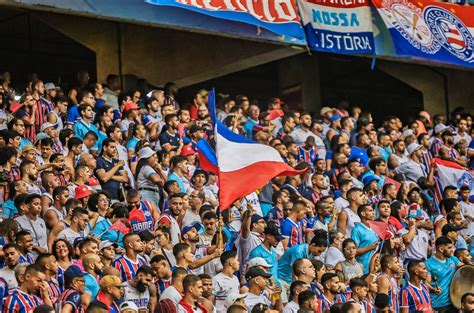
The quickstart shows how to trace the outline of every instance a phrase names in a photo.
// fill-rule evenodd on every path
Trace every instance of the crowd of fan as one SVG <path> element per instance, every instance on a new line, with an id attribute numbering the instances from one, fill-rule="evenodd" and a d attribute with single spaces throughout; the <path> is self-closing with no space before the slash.
<path id="1" fill-rule="evenodd" d="M 170 82 L 162 88 L 152 88 L 142 80 L 136 89 L 125 93 L 120 91 L 120 78 L 109 74 L 105 84 L 91 82 L 88 73 L 83 71 L 69 88 L 60 88 L 33 75 L 23 90 L 15 89 L 9 73 L 2 73 L 0 81 L 0 285 L 0 307 L 5 312 L 203 312 L 417 312 L 457 312 L 449 298 L 449 287 L 456 268 L 470 263 L 474 250 L 474 208 L 469 185 L 440 187 L 434 157 L 452 162 L 469 170 L 474 168 L 473 117 L 459 108 L 448 117 L 423 111 L 404 123 L 397 117 L 388 115 L 383 121 L 373 121 L 371 113 L 342 101 L 337 107 L 324 107 L 315 114 L 291 111 L 278 97 L 260 104 L 245 96 L 217 95 L 218 117 L 230 130 L 276 149 L 284 161 L 296 169 L 308 169 L 304 174 L 293 177 L 277 177 L 219 214 L 218 175 L 201 169 L 196 143 L 203 138 L 214 144 L 213 125 L 209 115 L 207 90 L 199 90 L 189 103 L 177 103 L 177 86 Z M 474 312 L 474 294 L 468 293 L 462 297 L 462 312 Z M 388 228 L 382 236 L 372 228 L 372 221 L 379 221 Z"/>

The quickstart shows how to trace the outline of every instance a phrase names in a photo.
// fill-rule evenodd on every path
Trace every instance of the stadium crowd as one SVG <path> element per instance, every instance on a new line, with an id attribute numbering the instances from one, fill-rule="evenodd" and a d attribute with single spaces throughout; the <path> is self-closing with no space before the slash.
<path id="1" fill-rule="evenodd" d="M 118 75 L 109 75 L 105 83 L 92 82 L 87 71 L 81 71 L 70 88 L 60 88 L 33 75 L 24 88 L 13 86 L 10 74 L 5 72 L 0 75 L 0 215 L 0 307 L 5 313 L 20 312 L 104 313 L 109 312 L 229 312 L 233 313 L 294 312 L 459 312 L 452 305 L 448 289 L 458 267 L 471 264 L 474 251 L 474 207 L 472 196 L 472 178 L 464 183 L 441 186 L 436 160 L 443 160 L 467 171 L 474 169 L 474 148 L 472 116 L 459 108 L 449 116 L 431 115 L 425 110 L 403 123 L 399 117 L 389 115 L 377 122 L 361 107 L 343 102 L 334 107 L 325 106 L 316 114 L 292 111 L 278 97 L 261 104 L 243 95 L 217 95 L 217 116 L 231 131 L 275 148 L 283 160 L 296 169 L 308 169 L 302 175 L 290 177 L 276 177 L 222 212 L 219 208 L 218 175 L 201 167 L 197 144 L 202 138 L 215 146 L 206 90 L 198 90 L 189 103 L 177 103 L 177 85 L 168 82 L 163 88 L 155 88 L 143 83 L 136 89 L 122 93 Z M 474 293 L 465 293 L 462 298 L 462 312 L 474 312 Z"/>

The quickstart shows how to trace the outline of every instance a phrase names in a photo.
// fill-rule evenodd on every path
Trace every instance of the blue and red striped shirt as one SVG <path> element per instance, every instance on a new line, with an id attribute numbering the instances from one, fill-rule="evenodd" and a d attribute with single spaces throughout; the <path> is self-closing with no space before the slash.
<path id="1" fill-rule="evenodd" d="M 66 304 L 70 304 L 73 308 L 73 313 L 84 313 L 84 310 L 82 304 L 81 296 L 76 290 L 70 289 L 66 289 L 61 295 L 57 301 L 60 304 L 61 308 Z"/>
<path id="2" fill-rule="evenodd" d="M 289 218 L 286 218 L 281 225 L 281 233 L 284 238 L 288 238 L 288 247 L 290 247 L 304 243 L 303 238 L 303 232 L 302 227 L 300 224 L 296 223 Z"/>
<path id="3" fill-rule="evenodd" d="M 11 293 L 6 299 L 4 304 L 4 308 L 3 313 L 28 313 L 32 312 L 35 308 L 44 303 L 38 296 L 34 295 L 30 295 L 24 292 L 19 289 L 14 289 Z"/>
<path id="4" fill-rule="evenodd" d="M 400 291 L 400 308 L 407 308 L 410 313 L 417 311 L 421 311 L 425 312 L 430 313 L 432 312 L 430 296 L 429 295 L 429 291 L 426 285 L 420 282 L 420 288 L 415 286 L 408 282 L 408 285 Z"/>
<path id="5" fill-rule="evenodd" d="M 137 261 L 133 261 L 124 255 L 114 261 L 113 266 L 119 270 L 121 274 L 121 277 L 123 282 L 131 280 L 135 278 L 138 270 L 141 266 L 146 265 L 146 261 L 142 256 L 138 255 L 137 257 Z"/>

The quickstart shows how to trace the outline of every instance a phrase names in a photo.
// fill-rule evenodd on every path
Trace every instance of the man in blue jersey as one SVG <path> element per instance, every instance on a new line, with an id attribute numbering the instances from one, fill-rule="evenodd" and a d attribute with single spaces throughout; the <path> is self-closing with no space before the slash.
<path id="1" fill-rule="evenodd" d="M 327 237 L 321 236 L 314 236 L 309 244 L 306 243 L 294 246 L 288 249 L 282 256 L 278 261 L 278 275 L 279 279 L 288 284 L 291 284 L 292 280 L 292 265 L 296 259 L 307 258 L 309 259 L 320 256 L 327 248 L 328 244 Z"/>
<path id="2" fill-rule="evenodd" d="M 442 236 L 435 241 L 436 251 L 426 262 L 426 266 L 428 271 L 428 277 L 427 282 L 430 282 L 432 289 L 430 290 L 435 292 L 430 294 L 432 301 L 432 305 L 433 309 L 440 313 L 457 312 L 455 308 L 452 306 L 449 295 L 449 288 L 456 269 L 464 264 L 459 261 L 460 260 L 453 255 L 453 243 L 449 238 Z"/>
<path id="3" fill-rule="evenodd" d="M 426 281 L 428 273 L 425 265 L 423 261 L 414 260 L 409 263 L 407 268 L 410 279 L 406 287 L 401 290 L 399 302 L 400 306 L 400 313 L 413 313 L 423 311 L 432 311 L 428 287 L 422 281 Z"/>
<path id="4" fill-rule="evenodd" d="M 361 220 L 361 223 L 356 223 L 351 233 L 351 237 L 355 242 L 358 248 L 357 251 L 357 259 L 364 267 L 364 274 L 367 274 L 369 271 L 369 266 L 370 260 L 376 249 L 378 245 L 379 238 L 375 232 L 371 229 L 368 221 L 374 220 L 375 216 L 374 209 L 369 205 L 364 204 L 360 206 L 357 211 L 358 215 Z"/>

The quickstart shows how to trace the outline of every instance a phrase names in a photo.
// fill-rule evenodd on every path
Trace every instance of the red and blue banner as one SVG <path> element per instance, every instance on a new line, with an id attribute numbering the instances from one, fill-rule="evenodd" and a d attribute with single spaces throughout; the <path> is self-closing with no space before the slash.
<path id="1" fill-rule="evenodd" d="M 404 57 L 420 58 L 440 62 L 455 64 L 468 67 L 474 67 L 474 7 L 464 6 L 421 0 L 372 0 L 383 20 L 391 35 L 396 55 Z"/>
<path id="2" fill-rule="evenodd" d="M 313 50 L 327 52 L 347 54 L 373 54 L 374 50 L 374 40 L 372 28 L 372 23 L 370 7 L 367 0 L 299 0 L 298 3 L 309 47 Z"/>
<path id="3" fill-rule="evenodd" d="M 301 26 L 296 0 L 264 0 L 260 1 L 250 0 L 146 0 L 147 3 L 158 5 L 179 7 L 208 15 L 213 17 L 218 18 L 251 24 L 267 29 L 277 34 L 299 39 L 304 41 L 304 32 Z"/>

